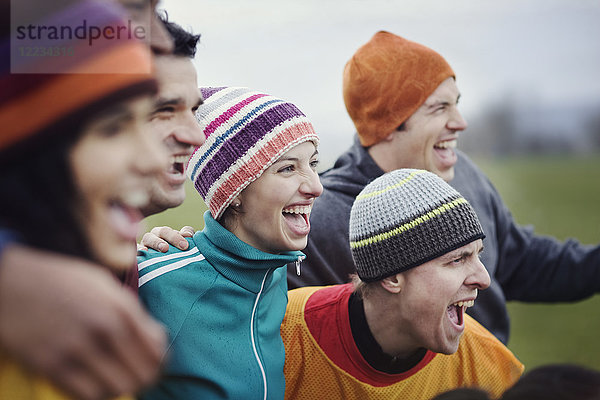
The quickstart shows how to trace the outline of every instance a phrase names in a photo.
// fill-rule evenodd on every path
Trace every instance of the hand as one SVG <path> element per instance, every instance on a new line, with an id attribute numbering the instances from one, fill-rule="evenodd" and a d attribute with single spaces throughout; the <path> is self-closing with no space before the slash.
<path id="1" fill-rule="evenodd" d="M 170 244 L 182 250 L 186 250 L 189 246 L 189 245 L 185 237 L 192 237 L 195 232 L 193 227 L 189 226 L 184 226 L 178 231 L 166 226 L 152 228 L 150 232 L 144 234 L 140 245 L 138 245 L 138 250 L 146 250 L 149 248 L 163 252 L 167 252 Z"/>
<path id="2" fill-rule="evenodd" d="M 165 351 L 166 337 L 163 328 L 146 313 L 133 293 L 122 285 L 104 268 L 80 259 L 41 251 L 18 245 L 11 245 L 4 249 L 0 262 L 0 347 L 20 363 L 47 378 L 58 387 L 76 398 L 97 399 L 138 392 L 157 378 L 161 359 Z"/>

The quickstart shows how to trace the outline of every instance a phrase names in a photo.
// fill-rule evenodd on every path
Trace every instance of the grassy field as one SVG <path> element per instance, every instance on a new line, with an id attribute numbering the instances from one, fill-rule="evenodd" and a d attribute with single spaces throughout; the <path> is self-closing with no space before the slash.
<path id="1" fill-rule="evenodd" d="M 600 242 L 600 156 L 581 158 L 544 156 L 495 160 L 476 159 L 477 162 L 495 184 L 518 222 L 535 226 L 537 233 L 552 235 L 562 240 L 572 236 L 584 243 L 593 244 Z M 509 346 L 528 369 L 538 365 L 557 362 L 570 362 L 586 365 L 600 370 L 600 294 L 592 298 L 578 303 L 553 305 L 537 304 L 509 303 L 509 309 L 512 321 L 512 331 Z M 180 207 L 147 219 L 147 226 L 168 225 L 174 227 L 180 227 L 187 224 L 199 229 L 203 226 L 202 214 L 206 208 L 194 189 L 189 184 L 187 201 Z"/>
<path id="2" fill-rule="evenodd" d="M 600 213 L 598 209 L 600 202 L 600 156 L 584 158 L 558 157 L 544 156 L 490 161 L 482 160 L 476 161 L 495 184 L 519 223 L 533 225 L 537 233 L 552 235 L 562 240 L 573 237 L 588 245 L 600 243 Z M 528 369 L 541 364 L 560 362 L 574 362 L 600 370 L 600 294 L 590 299 L 572 304 L 528 304 L 512 302 L 508 305 L 511 318 L 512 328 L 509 346 Z"/>

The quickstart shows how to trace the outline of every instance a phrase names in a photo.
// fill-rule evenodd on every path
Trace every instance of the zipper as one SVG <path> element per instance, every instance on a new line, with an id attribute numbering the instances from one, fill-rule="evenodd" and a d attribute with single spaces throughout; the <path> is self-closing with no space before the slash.
<path id="1" fill-rule="evenodd" d="M 298 256 L 298 258 L 295 262 L 296 272 L 297 276 L 300 276 L 301 273 L 300 268 L 301 263 L 304 259 L 306 257 L 302 256 Z"/>
<path id="2" fill-rule="evenodd" d="M 263 291 L 267 276 L 272 270 L 268 270 L 265 274 L 262 281 L 260 290 L 257 294 L 254 305 L 250 325 L 251 340 L 255 357 L 260 368 L 263 380 L 264 394 L 264 400 L 268 399 L 267 398 L 267 382 L 265 370 L 263 365 L 258 354 L 254 333 L 254 323 L 256 311 L 258 303 Z"/>

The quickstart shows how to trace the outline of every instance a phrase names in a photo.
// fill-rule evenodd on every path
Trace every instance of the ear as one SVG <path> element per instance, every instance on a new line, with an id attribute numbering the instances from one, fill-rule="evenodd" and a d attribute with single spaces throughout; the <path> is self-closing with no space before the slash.
<path id="1" fill-rule="evenodd" d="M 242 203 L 241 195 L 238 195 L 232 200 L 231 205 L 234 208 L 238 209 L 241 207 Z"/>
<path id="2" fill-rule="evenodd" d="M 394 294 L 400 293 L 403 287 L 404 283 L 404 276 L 400 273 L 393 275 L 385 278 L 380 281 L 380 285 L 387 291 Z"/>
<path id="3" fill-rule="evenodd" d="M 390 133 L 381 140 L 382 141 L 390 142 L 394 140 L 395 137 L 398 132 L 398 131 L 395 130 Z"/>

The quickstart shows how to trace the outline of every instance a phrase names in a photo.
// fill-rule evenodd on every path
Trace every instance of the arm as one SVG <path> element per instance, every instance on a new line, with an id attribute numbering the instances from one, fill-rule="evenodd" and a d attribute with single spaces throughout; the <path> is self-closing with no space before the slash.
<path id="1" fill-rule="evenodd" d="M 97 399 L 127 393 L 135 393 L 152 382 L 158 375 L 160 362 L 165 349 L 166 337 L 162 327 L 147 315 L 134 295 L 120 284 L 109 272 L 91 263 L 14 244 L 6 247 L 0 256 L 0 346 L 5 352 L 30 369 L 49 378 L 51 382 L 75 397 L 85 399 Z"/>
<path id="2" fill-rule="evenodd" d="M 550 236 L 536 235 L 531 227 L 523 227 L 516 224 L 508 210 L 504 207 L 500 214 L 498 227 L 499 251 L 498 269 L 496 273 L 498 280 L 502 286 L 508 300 L 557 302 L 579 300 L 600 292 L 600 246 L 586 246 L 573 239 L 562 242 Z"/>
<path id="3" fill-rule="evenodd" d="M 471 204 L 475 209 L 483 226 L 486 236 L 482 259 L 492 278 L 493 284 L 499 284 L 503 293 L 498 293 L 492 301 L 495 303 L 504 302 L 505 298 L 510 300 L 555 302 L 582 299 L 600 290 L 600 247 L 584 246 L 574 240 L 561 242 L 552 237 L 536 235 L 531 227 L 524 227 L 517 224 L 494 186 L 478 167 L 460 152 L 455 177 L 451 183 Z M 494 296 L 491 289 L 486 291 L 488 295 Z M 489 316 L 496 315 L 497 311 Z"/>

